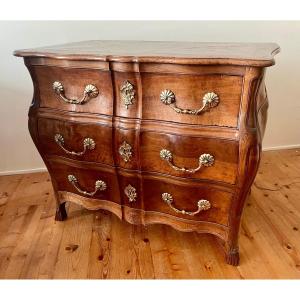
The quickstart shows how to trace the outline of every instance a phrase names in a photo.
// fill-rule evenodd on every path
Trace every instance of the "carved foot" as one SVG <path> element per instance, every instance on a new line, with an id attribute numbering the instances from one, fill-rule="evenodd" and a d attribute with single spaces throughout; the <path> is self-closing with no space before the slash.
<path id="1" fill-rule="evenodd" d="M 61 204 L 57 207 L 56 211 L 55 220 L 58 221 L 63 221 L 67 219 L 67 213 L 65 207 L 65 202 Z"/>
<path id="2" fill-rule="evenodd" d="M 228 252 L 226 254 L 226 260 L 227 264 L 235 266 L 238 266 L 239 264 L 239 259 L 240 261 L 239 254 L 239 250 L 237 249 L 230 249 L 232 250 L 228 250 Z"/>

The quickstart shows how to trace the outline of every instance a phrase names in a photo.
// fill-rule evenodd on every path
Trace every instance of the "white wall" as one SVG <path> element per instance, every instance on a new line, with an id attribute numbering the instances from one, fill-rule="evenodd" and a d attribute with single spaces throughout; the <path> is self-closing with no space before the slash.
<path id="1" fill-rule="evenodd" d="M 15 49 L 35 47 L 91 39 L 153 40 L 237 42 L 276 42 L 281 46 L 282 52 L 276 57 L 277 65 L 268 69 L 266 81 L 270 103 L 268 124 L 264 141 L 264 148 L 300 146 L 300 22 L 282 21 L 265 22 L 261 21 L 227 21 L 149 22 L 143 21 L 139 22 L 113 21 L 104 22 L 100 21 L 48 22 L 0 22 L 0 142 L 0 174 L 13 173 L 23 170 L 45 168 L 31 140 L 27 128 L 27 114 L 32 95 L 32 83 L 28 72 L 20 58 L 13 57 L 12 53 Z"/>

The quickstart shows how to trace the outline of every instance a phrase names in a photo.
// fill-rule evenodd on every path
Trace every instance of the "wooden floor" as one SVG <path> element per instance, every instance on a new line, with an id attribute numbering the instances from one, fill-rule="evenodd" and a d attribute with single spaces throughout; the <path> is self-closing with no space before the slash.
<path id="1" fill-rule="evenodd" d="M 213 236 L 178 232 L 168 226 L 160 225 L 153 225 L 146 227 L 129 225 L 110 213 L 101 211 L 90 212 L 72 204 L 68 207 L 69 219 L 64 222 L 54 222 L 55 207 L 48 173 L 5 176 L 0 177 L 0 278 L 109 278 L 113 279 L 156 278 L 176 278 L 180 279 L 223 278 L 300 278 L 300 150 L 271 151 L 264 153 L 260 169 L 245 208 L 241 230 L 240 241 L 241 263 L 239 267 L 225 265 L 222 250 Z"/>

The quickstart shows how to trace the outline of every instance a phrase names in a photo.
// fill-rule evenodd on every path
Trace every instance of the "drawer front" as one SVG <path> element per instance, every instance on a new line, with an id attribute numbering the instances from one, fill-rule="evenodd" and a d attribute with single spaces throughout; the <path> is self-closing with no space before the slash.
<path id="1" fill-rule="evenodd" d="M 94 69 L 85 69 L 54 67 L 35 66 L 34 69 L 40 100 L 40 106 L 43 107 L 55 108 L 69 111 L 97 113 L 103 114 L 112 115 L 113 111 L 113 94 L 112 90 L 111 77 L 109 72 L 102 71 Z"/>
<path id="2" fill-rule="evenodd" d="M 38 118 L 38 128 L 39 142 L 42 149 L 42 152 L 48 155 L 55 155 L 62 156 L 73 159 L 94 162 L 98 162 L 106 164 L 113 165 L 112 148 L 112 128 L 108 126 L 102 126 L 94 124 L 90 124 L 52 119 L 44 118 Z"/>
<path id="3" fill-rule="evenodd" d="M 178 74 L 172 75 L 142 73 L 143 99 L 143 119 L 153 119 L 184 123 L 199 125 L 211 125 L 237 127 L 238 118 L 243 80 L 241 76 L 223 75 L 182 75 Z"/>
<path id="4" fill-rule="evenodd" d="M 180 218 L 196 221 L 204 221 L 216 223 L 224 225 L 228 225 L 228 219 L 229 211 L 232 199 L 232 194 L 215 188 L 208 185 L 196 185 L 192 186 L 184 183 L 176 183 L 165 182 L 160 179 L 143 179 L 144 200 L 144 211 L 151 211 L 160 212 Z"/>
<path id="5" fill-rule="evenodd" d="M 160 173 L 180 177 L 201 179 L 224 182 L 230 184 L 234 184 L 236 180 L 238 161 L 238 143 L 234 141 L 221 139 L 187 136 L 181 136 L 173 134 L 159 133 L 148 131 L 127 130 L 119 128 L 113 133 L 112 127 L 101 125 L 91 124 L 46 118 L 38 118 L 38 132 L 39 142 L 42 152 L 47 155 L 56 155 L 81 161 L 94 162 L 110 165 L 117 165 L 124 169 L 139 170 Z"/>
<path id="6" fill-rule="evenodd" d="M 180 181 L 159 176 L 141 176 L 135 172 L 121 171 L 117 174 L 115 169 L 110 167 L 101 167 L 86 163 L 75 162 L 59 158 L 56 158 L 47 160 L 47 165 L 49 169 L 52 179 L 57 187 L 57 191 L 65 191 L 73 193 L 89 198 L 111 201 L 120 204 L 136 209 L 140 209 L 145 211 L 161 213 L 183 219 L 195 221 L 204 221 L 227 225 L 230 207 L 232 199 L 232 194 L 228 191 L 222 190 L 215 185 L 203 183 L 195 183 L 185 180 Z"/>
<path id="7" fill-rule="evenodd" d="M 163 134 L 152 132 L 142 132 L 140 140 L 141 156 L 141 167 L 143 171 L 155 172 L 167 174 L 174 176 L 203 179 L 218 181 L 234 184 L 236 180 L 238 161 L 238 143 L 234 141 L 211 138 L 207 138 L 186 136 L 180 136 L 173 134 Z"/>
<path id="8" fill-rule="evenodd" d="M 108 168 L 104 170 L 93 166 L 82 165 L 73 163 L 65 163 L 62 161 L 49 160 L 48 163 L 52 177 L 56 183 L 58 191 L 65 191 L 77 194 L 85 197 L 89 197 L 102 200 L 112 201 L 120 204 L 119 190 L 117 177 L 113 168 Z"/>

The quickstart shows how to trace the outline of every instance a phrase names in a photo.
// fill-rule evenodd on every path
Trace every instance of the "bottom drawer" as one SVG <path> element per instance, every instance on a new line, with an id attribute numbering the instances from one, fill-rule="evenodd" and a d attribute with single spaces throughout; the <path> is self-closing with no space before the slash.
<path id="1" fill-rule="evenodd" d="M 167 181 L 148 179 L 143 179 L 144 201 L 144 210 L 159 212 L 194 221 L 204 221 L 216 223 L 224 225 L 228 225 L 228 218 L 233 194 L 216 188 L 207 184 L 199 183 L 195 184 L 177 181 L 172 183 L 166 179 Z"/>
<path id="2" fill-rule="evenodd" d="M 77 194 L 86 197 L 112 201 L 120 204 L 120 200 L 117 176 L 114 169 L 109 167 L 104 169 L 97 167 L 93 164 L 89 167 L 89 165 L 77 162 L 77 163 L 63 161 L 59 158 L 58 161 L 52 160 L 48 161 L 49 170 L 52 178 L 55 182 L 58 191 L 65 191 Z"/>
<path id="3" fill-rule="evenodd" d="M 59 158 L 53 158 L 47 162 L 51 176 L 55 186 L 58 191 L 65 191 L 89 198 L 110 201 L 141 211 L 162 213 L 166 215 L 174 216 L 180 219 L 195 221 L 203 221 L 215 223 L 227 226 L 229 213 L 233 194 L 216 184 L 200 182 L 194 182 L 188 179 L 173 179 L 169 177 L 160 176 L 155 176 L 148 174 L 124 170 L 108 167 L 99 166 L 95 164 L 75 161 Z"/>

